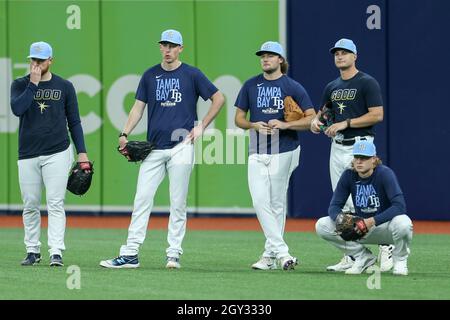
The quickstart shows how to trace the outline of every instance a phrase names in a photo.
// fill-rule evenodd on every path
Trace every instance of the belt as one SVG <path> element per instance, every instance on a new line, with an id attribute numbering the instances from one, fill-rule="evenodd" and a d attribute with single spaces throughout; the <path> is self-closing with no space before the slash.
<path id="1" fill-rule="evenodd" d="M 354 138 L 349 138 L 351 139 L 335 140 L 334 141 L 335 143 L 340 144 L 346 146 L 353 146 L 356 141 L 356 139 Z M 368 140 L 364 137 L 362 137 L 358 140 Z"/>

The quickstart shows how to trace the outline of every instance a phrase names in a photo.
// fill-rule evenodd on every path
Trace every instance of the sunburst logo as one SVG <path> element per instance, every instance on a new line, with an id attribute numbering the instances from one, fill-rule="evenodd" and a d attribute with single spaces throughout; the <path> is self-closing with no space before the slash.
<path id="1" fill-rule="evenodd" d="M 340 114 L 342 114 L 344 110 L 347 106 L 342 103 L 337 102 L 338 107 L 340 112 Z"/>
<path id="2" fill-rule="evenodd" d="M 42 102 L 40 102 L 38 103 L 38 107 L 40 110 L 41 114 L 43 114 L 43 113 L 49 106 Z"/>

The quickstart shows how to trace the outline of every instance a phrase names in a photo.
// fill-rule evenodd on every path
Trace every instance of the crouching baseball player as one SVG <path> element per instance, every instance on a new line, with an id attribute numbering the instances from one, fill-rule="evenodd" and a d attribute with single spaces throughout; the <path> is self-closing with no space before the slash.
<path id="1" fill-rule="evenodd" d="M 316 232 L 322 238 L 338 248 L 345 254 L 353 257 L 356 261 L 351 268 L 345 270 L 345 274 L 361 274 L 369 267 L 375 264 L 377 259 L 364 244 L 394 244 L 393 257 L 393 275 L 408 275 L 407 259 L 410 252 L 409 248 L 413 233 L 412 221 L 406 214 L 406 207 L 404 197 L 394 172 L 386 166 L 382 165 L 381 161 L 376 155 L 376 148 L 372 141 L 360 140 L 354 144 L 352 168 L 345 171 L 341 177 L 334 192 L 328 211 L 329 215 L 318 220 L 316 224 Z M 341 213 L 349 195 L 351 195 L 355 208 L 356 214 Z"/>

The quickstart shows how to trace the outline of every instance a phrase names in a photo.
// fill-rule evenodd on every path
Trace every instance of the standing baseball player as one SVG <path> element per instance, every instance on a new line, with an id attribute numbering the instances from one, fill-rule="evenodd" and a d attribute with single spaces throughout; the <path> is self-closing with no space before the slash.
<path id="1" fill-rule="evenodd" d="M 374 78 L 367 74 L 360 71 L 356 68 L 357 50 L 353 41 L 345 38 L 336 42 L 335 46 L 330 49 L 330 53 L 334 55 L 335 66 L 340 70 L 340 77 L 328 83 L 324 90 L 321 105 L 330 107 L 336 122 L 324 130 L 325 134 L 332 139 L 329 165 L 332 187 L 334 191 L 342 173 L 351 166 L 351 162 L 353 158 L 352 149 L 355 142 L 362 140 L 374 141 L 374 125 L 383 120 L 383 104 L 380 86 Z M 379 256 L 381 271 L 387 271 L 392 268 L 392 246 L 380 246 L 380 252 Z M 352 266 L 355 257 L 345 256 L 338 264 L 327 267 L 328 271 L 344 271 Z M 322 110 L 320 110 L 311 124 L 311 131 L 317 134 L 321 132 L 321 126 L 326 125 L 319 120 Z M 343 211 L 354 212 L 354 206 L 350 197 Z"/>
<path id="2" fill-rule="evenodd" d="M 406 214 L 406 206 L 404 196 L 393 171 L 386 166 L 382 165 L 381 161 L 376 155 L 376 148 L 372 141 L 366 140 L 358 140 L 353 147 L 353 155 L 352 168 L 345 171 L 341 176 L 334 192 L 328 211 L 329 216 L 319 219 L 316 224 L 316 231 L 318 235 L 348 255 L 355 258 L 354 264 L 349 268 L 345 270 L 345 274 L 360 274 L 375 263 L 377 259 L 364 244 L 394 244 L 393 257 L 393 275 L 408 275 L 407 259 L 409 254 L 409 248 L 413 233 L 412 221 Z M 345 236 L 336 232 L 339 227 L 338 216 L 343 210 L 350 194 L 355 205 L 355 215 L 364 219 L 357 224 L 349 223 L 350 229 Z M 344 239 L 353 239 L 353 241 L 345 241 Z M 356 230 L 357 234 L 353 234 Z"/>
<path id="3" fill-rule="evenodd" d="M 265 248 L 260 260 L 252 265 L 252 269 L 266 270 L 277 269 L 277 260 L 283 270 L 293 269 L 298 262 L 297 258 L 290 255 L 288 246 L 283 238 L 287 209 L 287 193 L 290 176 L 299 163 L 300 145 L 297 130 L 308 130 L 315 113 L 311 100 L 303 86 L 286 75 L 288 66 L 282 46 L 276 42 L 269 41 L 263 44 L 255 55 L 259 56 L 263 73 L 256 76 L 246 81 L 239 93 L 235 104 L 236 108 L 235 121 L 236 125 L 243 129 L 250 129 L 250 142 L 248 164 L 248 182 L 254 208 L 266 238 Z M 284 98 L 290 95 L 304 111 L 305 117 L 299 120 L 288 122 L 284 122 Z M 247 121 L 247 113 L 251 114 Z"/>
<path id="4" fill-rule="evenodd" d="M 167 173 L 169 177 L 170 207 L 170 214 L 168 228 L 168 240 L 169 246 L 166 251 L 166 268 L 180 268 L 180 257 L 183 252 L 181 245 L 185 234 L 187 218 L 186 205 L 189 181 L 194 162 L 194 151 L 193 142 L 202 135 L 203 131 L 218 114 L 224 102 L 224 97 L 200 70 L 180 61 L 179 56 L 183 49 L 182 35 L 177 30 L 167 30 L 162 33 L 159 46 L 162 57 L 162 63 L 156 65 L 144 72 L 137 89 L 136 99 L 124 128 L 119 137 L 120 148 L 124 148 L 127 142 L 127 137 L 139 122 L 143 114 L 145 106 L 148 105 L 148 123 L 147 140 L 154 143 L 156 147 L 141 164 L 134 203 L 134 207 L 128 232 L 127 243 L 121 247 L 119 256 L 113 259 L 101 261 L 100 265 L 107 268 L 135 268 L 139 267 L 138 255 L 140 246 L 144 241 L 150 215 L 153 205 L 153 199 L 158 187 Z M 212 100 L 210 109 L 204 119 L 196 125 L 197 115 L 196 107 L 199 96 L 206 100 Z"/>
<path id="5" fill-rule="evenodd" d="M 91 167 L 86 152 L 76 93 L 72 83 L 50 72 L 50 68 L 53 60 L 52 48 L 47 42 L 36 42 L 30 46 L 30 74 L 24 77 L 16 79 L 11 86 L 11 108 L 13 113 L 20 118 L 19 133 L 19 151 L 18 170 L 21 193 L 24 205 L 23 218 L 25 233 L 24 239 L 27 255 L 21 264 L 25 266 L 34 265 L 40 262 L 41 256 L 40 227 L 41 223 L 40 208 L 42 187 L 44 183 L 46 193 L 48 216 L 48 244 L 50 256 L 50 266 L 63 266 L 62 253 L 65 249 L 64 239 L 66 218 L 64 208 L 64 204 L 68 175 L 73 159 L 67 128 L 68 127 L 78 154 L 78 161 L 83 169 L 89 171 Z"/>

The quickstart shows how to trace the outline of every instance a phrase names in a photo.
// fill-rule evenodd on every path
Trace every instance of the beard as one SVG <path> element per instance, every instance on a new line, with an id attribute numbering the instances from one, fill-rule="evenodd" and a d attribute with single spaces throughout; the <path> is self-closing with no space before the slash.
<path id="1" fill-rule="evenodd" d="M 268 74 L 272 74 L 276 72 L 278 69 L 279 68 L 269 68 L 271 69 L 267 69 L 263 71 Z"/>

